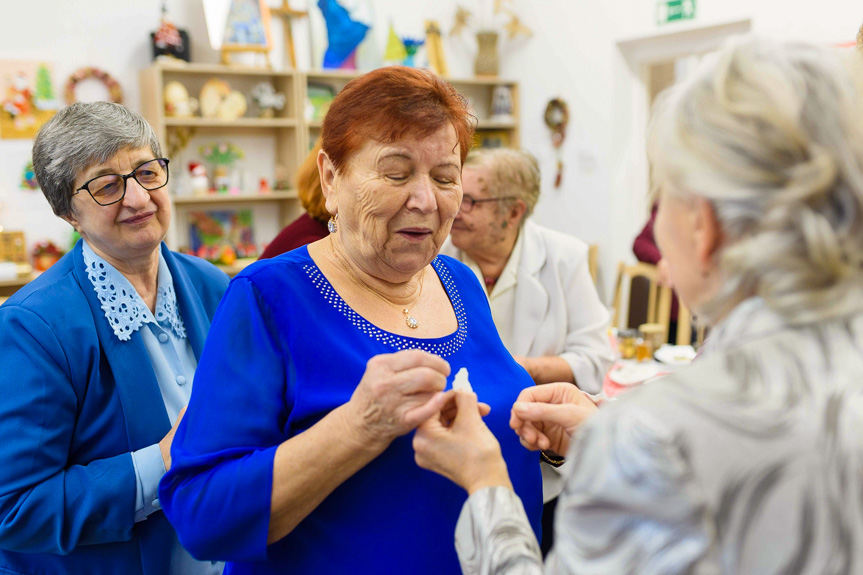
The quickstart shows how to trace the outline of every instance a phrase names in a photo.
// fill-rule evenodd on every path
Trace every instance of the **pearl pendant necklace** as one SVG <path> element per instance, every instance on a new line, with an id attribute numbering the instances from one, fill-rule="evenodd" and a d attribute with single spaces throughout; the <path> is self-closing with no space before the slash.
<path id="1" fill-rule="evenodd" d="M 408 308 L 404 308 L 403 311 L 405 318 L 406 325 L 411 329 L 417 329 L 419 325 L 418 321 L 415 317 L 411 315 Z"/>
<path id="2" fill-rule="evenodd" d="M 329 238 L 332 252 L 335 259 L 339 265 L 355 283 L 368 291 L 390 305 L 395 305 L 388 297 L 364 282 L 361 278 L 357 277 L 347 264 L 342 259 L 333 245 L 332 234 Z M 402 309 L 407 327 L 411 329 L 417 329 L 419 326 L 419 321 L 409 312 L 417 303 L 422 295 L 425 272 L 424 268 L 420 275 L 418 295 L 415 300 L 409 306 Z"/>

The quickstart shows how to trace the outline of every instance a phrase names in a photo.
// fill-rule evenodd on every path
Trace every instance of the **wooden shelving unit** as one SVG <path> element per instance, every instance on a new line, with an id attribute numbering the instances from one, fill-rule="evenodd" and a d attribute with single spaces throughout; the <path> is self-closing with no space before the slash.
<path id="1" fill-rule="evenodd" d="M 518 113 L 518 82 L 495 78 L 457 78 L 447 77 L 446 80 L 468 99 L 477 119 L 477 141 L 488 140 L 484 137 L 495 136 L 509 147 L 518 147 L 520 143 L 520 135 Z M 308 86 L 311 83 L 329 86 L 336 94 L 351 80 L 362 74 L 358 72 L 318 70 L 304 73 L 304 82 L 300 82 L 299 86 L 306 89 L 300 96 L 305 104 Z M 492 101 L 494 90 L 499 86 L 504 86 L 509 89 L 512 101 L 512 117 L 504 120 L 495 119 L 492 114 Z M 322 119 L 309 119 L 304 117 L 303 123 L 307 139 L 304 143 L 305 149 L 309 149 L 320 133 Z"/>
<path id="2" fill-rule="evenodd" d="M 141 72 L 141 81 L 143 114 L 154 127 L 166 153 L 172 160 L 172 190 L 178 191 L 186 175 L 186 163 L 195 157 L 196 145 L 209 139 L 238 140 L 271 153 L 271 158 L 248 158 L 260 162 L 257 167 L 248 168 L 251 182 L 264 178 L 273 183 L 276 164 L 283 166 L 292 184 L 297 168 L 320 133 L 322 120 L 308 118 L 306 114 L 308 87 L 310 83 L 328 85 L 335 94 L 361 73 L 346 71 L 318 71 L 302 72 L 207 64 L 157 63 Z M 197 97 L 204 83 L 211 78 L 219 78 L 247 96 L 255 84 L 265 81 L 286 95 L 286 106 L 272 118 L 256 117 L 254 109 L 234 121 L 197 117 L 178 118 L 165 116 L 164 86 L 173 79 L 182 83 L 192 97 Z M 255 186 L 245 185 L 237 195 L 217 194 L 202 196 L 179 194 L 174 196 L 174 222 L 168 237 L 169 246 L 175 249 L 188 245 L 187 213 L 194 210 L 254 209 L 256 226 L 260 215 L 267 217 L 277 213 L 277 223 L 256 234 L 255 241 L 262 246 L 272 239 L 281 227 L 288 224 L 302 212 L 295 190 L 281 190 L 259 195 Z M 516 82 L 492 78 L 447 78 L 469 101 L 477 120 L 477 143 L 519 147 L 518 86 Z M 506 86 L 511 94 L 513 114 L 510 118 L 496 118 L 491 114 L 493 93 L 498 86 Z"/>
<path id="3" fill-rule="evenodd" d="M 272 239 L 279 229 L 297 217 L 301 211 L 295 190 L 284 190 L 257 194 L 257 183 L 261 178 L 274 185 L 276 164 L 283 166 L 291 180 L 304 153 L 305 132 L 300 115 L 299 94 L 302 78 L 297 72 L 224 65 L 176 63 L 157 63 L 141 72 L 143 114 L 154 127 L 165 151 L 173 161 L 178 156 L 172 167 L 172 190 L 176 192 L 186 184 L 188 188 L 187 163 L 200 157 L 196 152 L 201 143 L 242 140 L 241 148 L 252 145 L 272 156 L 263 159 L 258 152 L 242 161 L 249 173 L 239 195 L 215 194 L 204 196 L 192 196 L 189 189 L 174 196 L 175 215 L 168 239 L 169 246 L 175 249 L 189 245 L 187 213 L 194 210 L 219 210 L 246 208 L 253 209 L 256 225 L 259 219 L 268 218 L 273 221 L 268 225 L 256 230 L 255 241 L 261 248 Z M 192 97 L 197 97 L 204 83 L 213 77 L 223 80 L 247 97 L 253 86 L 266 81 L 286 96 L 285 106 L 271 118 L 259 117 L 250 101 L 245 116 L 234 120 L 198 117 L 171 117 L 165 115 L 164 88 L 169 81 L 177 81 L 184 85 Z"/>

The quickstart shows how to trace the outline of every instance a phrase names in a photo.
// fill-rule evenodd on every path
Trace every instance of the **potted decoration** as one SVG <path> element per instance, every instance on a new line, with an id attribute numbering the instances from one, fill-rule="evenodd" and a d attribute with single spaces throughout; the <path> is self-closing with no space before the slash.
<path id="1" fill-rule="evenodd" d="M 237 185 L 232 185 L 232 179 L 229 174 L 229 168 L 238 160 L 244 157 L 243 151 L 231 143 L 223 142 L 200 147 L 200 152 L 205 160 L 214 165 L 213 178 L 214 190 L 221 193 L 227 193 L 238 194 L 240 191 Z"/>
<path id="2" fill-rule="evenodd" d="M 501 29 L 506 30 L 509 41 L 520 35 L 531 36 L 533 31 L 523 24 L 512 8 L 513 0 L 476 0 L 477 6 L 475 13 L 461 6 L 457 6 L 451 35 L 458 36 L 465 29 L 470 27 L 475 29 L 478 50 L 475 62 L 475 76 L 497 76 L 499 67 L 498 48 L 498 41 Z M 474 26 L 472 23 L 474 16 L 476 18 Z"/>
<path id="3" fill-rule="evenodd" d="M 34 246 L 32 253 L 35 270 L 42 272 L 49 268 L 61 258 L 65 254 L 51 240 L 39 242 Z"/>

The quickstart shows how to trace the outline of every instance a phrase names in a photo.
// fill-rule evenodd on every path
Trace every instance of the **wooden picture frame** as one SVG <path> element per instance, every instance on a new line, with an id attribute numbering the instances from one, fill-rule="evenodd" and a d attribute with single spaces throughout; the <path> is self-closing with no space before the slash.
<path id="1" fill-rule="evenodd" d="M 223 64 L 230 64 L 230 54 L 241 52 L 250 52 L 264 54 L 267 67 L 270 67 L 269 52 L 272 46 L 270 8 L 265 0 L 230 0 L 221 47 L 221 60 Z"/>

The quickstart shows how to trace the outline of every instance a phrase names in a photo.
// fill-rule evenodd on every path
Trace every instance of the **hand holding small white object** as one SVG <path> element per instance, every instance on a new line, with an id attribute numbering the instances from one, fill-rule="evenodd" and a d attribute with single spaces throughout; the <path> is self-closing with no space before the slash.
<path id="1" fill-rule="evenodd" d="M 472 392 L 473 390 L 471 385 L 469 381 L 469 377 L 468 370 L 463 366 L 456 374 L 453 383 L 452 389 L 456 391 L 463 391 Z"/>
<path id="2" fill-rule="evenodd" d="M 453 381 L 452 404 L 445 410 L 450 414 L 430 418 L 418 426 L 413 441 L 415 460 L 420 467 L 433 471 L 449 479 L 466 490 L 470 494 L 485 487 L 496 486 L 512 487 L 498 441 L 481 419 L 489 410 L 488 406 L 477 402 L 477 397 L 470 389 L 466 370 L 462 368 Z"/>

